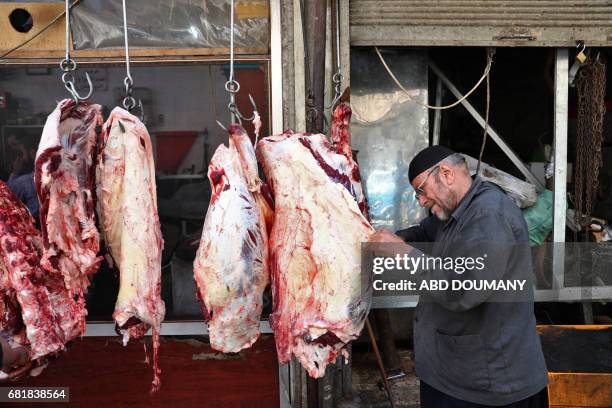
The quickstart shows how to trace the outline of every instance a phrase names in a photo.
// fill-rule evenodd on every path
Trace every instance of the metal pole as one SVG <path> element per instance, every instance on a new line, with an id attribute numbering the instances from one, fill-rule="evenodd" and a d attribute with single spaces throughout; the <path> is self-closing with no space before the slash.
<path id="1" fill-rule="evenodd" d="M 376 341 L 373 330 L 368 317 L 365 322 L 370 340 L 374 350 L 378 366 L 382 376 L 384 385 L 386 391 L 392 408 L 395 407 L 393 398 L 392 394 L 385 369 L 382 360 L 382 358 L 378 349 Z"/>
<path id="2" fill-rule="evenodd" d="M 349 10 L 349 0 L 339 2 L 340 39 L 341 43 L 340 47 L 340 52 L 342 63 L 341 71 L 345 88 L 350 86 L 350 33 Z"/>
<path id="3" fill-rule="evenodd" d="M 304 24 L 302 18 L 303 14 L 301 10 L 301 5 L 300 0 L 294 0 L 294 20 L 293 31 L 294 45 L 292 63 L 294 74 L 292 78 L 294 85 L 294 91 L 293 104 L 295 108 L 295 118 L 293 124 L 287 127 L 297 129 L 306 129 L 306 78 L 305 57 L 305 46 L 303 30 Z"/>
<path id="4" fill-rule="evenodd" d="M 66 48 L 65 59 L 66 61 L 70 61 L 70 11 L 69 0 L 65 0 L 65 32 L 66 30 L 65 39 Z"/>
<path id="5" fill-rule="evenodd" d="M 282 54 L 281 31 L 281 5 L 280 0 L 270 0 L 270 16 L 271 38 L 271 62 L 270 66 L 271 76 L 271 96 L 272 118 L 272 134 L 282 133 L 283 128 L 283 91 Z"/>
<path id="6" fill-rule="evenodd" d="M 442 110 L 436 109 L 434 112 L 434 117 L 433 136 L 432 145 L 439 145 L 440 139 L 440 134 L 441 118 Z M 438 78 L 437 76 L 436 89 L 435 106 L 441 106 L 442 94 L 442 82 L 439 76 Z"/>
<path id="7" fill-rule="evenodd" d="M 565 251 L 564 245 L 566 224 L 566 212 L 567 204 L 566 200 L 567 166 L 567 139 L 568 117 L 568 69 L 569 65 L 568 50 L 560 48 L 556 50 L 555 70 L 554 125 L 554 186 L 553 235 L 553 270 L 552 289 L 556 290 L 563 286 Z"/>
<path id="8" fill-rule="evenodd" d="M 281 133 L 283 129 L 283 90 L 282 86 L 283 82 L 281 30 L 281 4 L 280 0 L 270 0 L 270 56 L 271 60 L 270 65 L 271 98 L 271 109 L 272 117 L 271 130 L 273 134 Z M 299 396 L 292 394 L 294 382 L 301 380 L 295 377 L 295 370 L 291 370 L 294 364 L 290 363 L 285 365 L 279 365 L 279 404 L 280 408 L 300 407 L 300 404 L 292 405 L 293 399 L 299 398 Z"/>
<path id="9" fill-rule="evenodd" d="M 308 60 L 307 66 L 310 72 L 306 73 L 308 78 L 307 95 L 311 97 L 310 106 L 312 114 L 307 122 L 307 126 L 306 130 L 310 132 L 320 132 L 323 130 L 325 78 L 326 32 L 327 0 L 304 0 L 304 20 L 306 36 L 306 52 Z"/>

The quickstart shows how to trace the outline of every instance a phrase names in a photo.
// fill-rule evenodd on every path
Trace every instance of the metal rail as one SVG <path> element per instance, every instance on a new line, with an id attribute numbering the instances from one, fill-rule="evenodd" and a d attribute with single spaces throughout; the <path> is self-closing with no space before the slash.
<path id="1" fill-rule="evenodd" d="M 165 336 L 202 335 L 208 335 L 207 327 L 203 320 L 194 320 L 196 321 L 172 322 L 162 322 L 161 329 L 160 335 Z M 107 322 L 88 322 L 87 324 L 85 337 L 99 337 L 118 336 L 115 330 L 115 323 Z M 268 320 L 260 321 L 260 332 L 268 334 L 272 333 Z M 146 333 L 146 337 L 151 335 L 151 329 Z"/>

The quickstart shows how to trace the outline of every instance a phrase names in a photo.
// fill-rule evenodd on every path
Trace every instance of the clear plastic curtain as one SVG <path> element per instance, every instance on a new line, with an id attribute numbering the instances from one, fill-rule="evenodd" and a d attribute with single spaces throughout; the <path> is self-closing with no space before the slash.
<path id="1" fill-rule="evenodd" d="M 127 4 L 128 29 L 130 37 L 130 47 L 163 47 L 186 48 L 194 47 L 213 48 L 228 48 L 230 41 L 230 0 L 129 0 Z M 123 47 L 122 8 L 122 0 L 87 0 L 80 3 L 73 9 L 72 32 L 75 49 L 89 49 Z M 269 48 L 269 17 L 266 13 L 268 1 L 260 0 L 246 3 L 238 1 L 236 5 L 235 36 L 235 44 L 236 48 L 263 49 Z"/>
<path id="2" fill-rule="evenodd" d="M 424 51 L 410 50 L 397 50 L 382 53 L 386 61 L 400 81 L 413 95 L 409 96 L 399 89 L 391 79 L 372 48 L 351 48 L 351 103 L 353 110 L 353 118 L 351 122 L 352 148 L 358 151 L 357 157 L 368 201 L 372 223 L 375 228 L 384 227 L 394 230 L 402 229 L 419 222 L 426 214 L 419 206 L 414 197 L 414 192 L 408 180 L 408 166 L 414 155 L 429 145 L 428 109 L 413 102 L 410 98 L 426 104 L 428 97 L 427 55 Z"/>

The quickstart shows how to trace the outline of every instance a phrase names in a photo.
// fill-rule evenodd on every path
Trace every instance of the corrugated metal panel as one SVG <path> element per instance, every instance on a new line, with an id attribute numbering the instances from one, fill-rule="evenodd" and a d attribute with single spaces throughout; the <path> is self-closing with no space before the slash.
<path id="1" fill-rule="evenodd" d="M 352 45 L 465 45 L 482 46 L 486 45 L 507 46 L 573 46 L 578 41 L 584 41 L 587 46 L 612 46 L 612 0 L 518 0 L 510 1 L 488 0 L 350 0 L 350 32 Z"/>

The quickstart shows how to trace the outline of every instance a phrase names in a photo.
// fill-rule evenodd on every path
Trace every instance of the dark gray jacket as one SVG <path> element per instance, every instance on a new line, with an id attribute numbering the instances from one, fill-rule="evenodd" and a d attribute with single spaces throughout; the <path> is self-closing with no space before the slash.
<path id="1" fill-rule="evenodd" d="M 439 257 L 477 257 L 487 253 L 486 268 L 479 270 L 467 271 L 460 275 L 442 270 L 420 270 L 421 279 L 476 279 L 503 280 L 526 279 L 529 285 L 521 298 L 500 301 L 487 292 L 422 292 L 414 317 L 415 370 L 420 379 L 435 388 L 458 399 L 480 404 L 498 406 L 517 402 L 538 392 L 547 385 L 547 371 L 533 313 L 532 266 L 527 227 L 520 210 L 499 188 L 477 177 L 447 222 L 438 221 L 433 215 L 417 226 L 398 232 L 407 242 L 435 242 L 428 255 Z"/>

